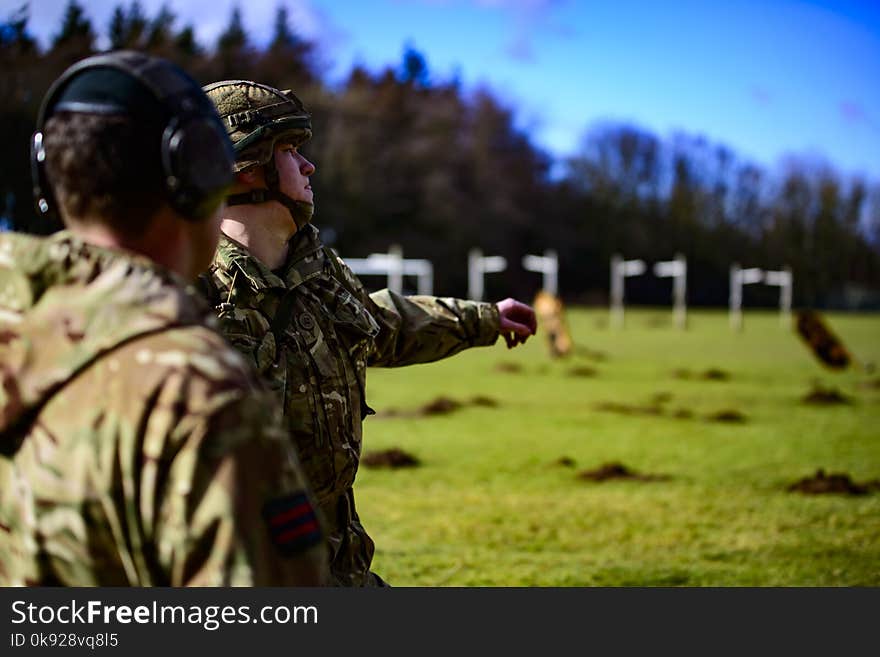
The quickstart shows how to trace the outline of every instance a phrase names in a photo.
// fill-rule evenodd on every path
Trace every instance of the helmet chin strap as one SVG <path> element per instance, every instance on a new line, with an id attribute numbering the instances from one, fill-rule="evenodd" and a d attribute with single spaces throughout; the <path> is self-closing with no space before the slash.
<path id="1" fill-rule="evenodd" d="M 226 200 L 228 206 L 258 204 L 275 200 L 280 203 L 287 209 L 296 225 L 298 230 L 302 228 L 310 222 L 314 213 L 314 204 L 295 200 L 279 191 L 266 189 L 258 189 L 247 192 L 228 196 Z"/>
<path id="2" fill-rule="evenodd" d="M 228 205 L 257 204 L 274 200 L 282 204 L 289 212 L 298 230 L 310 223 L 314 213 L 314 203 L 299 201 L 294 199 L 280 191 L 279 177 L 273 156 L 265 166 L 265 175 L 268 189 L 257 189 L 245 193 L 228 196 L 226 200 Z"/>

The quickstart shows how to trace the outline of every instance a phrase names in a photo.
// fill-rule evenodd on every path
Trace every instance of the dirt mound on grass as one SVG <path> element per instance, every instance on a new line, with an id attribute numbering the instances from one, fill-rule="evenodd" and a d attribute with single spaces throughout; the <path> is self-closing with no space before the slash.
<path id="1" fill-rule="evenodd" d="M 874 491 L 880 491 L 880 480 L 874 480 L 861 483 L 854 482 L 848 473 L 834 473 L 826 474 L 823 469 L 818 469 L 814 476 L 804 478 L 787 486 L 786 490 L 792 492 L 800 492 L 806 494 L 824 494 L 865 495 Z"/>
<path id="2" fill-rule="evenodd" d="M 719 368 L 709 368 L 702 373 L 701 378 L 705 380 L 724 381 L 729 380 L 731 374 Z"/>
<path id="3" fill-rule="evenodd" d="M 633 416 L 636 415 L 663 415 L 663 409 L 656 405 L 641 406 L 609 401 L 607 402 L 599 402 L 594 405 L 595 410 Z"/>
<path id="4" fill-rule="evenodd" d="M 567 372 L 568 376 L 576 377 L 587 378 L 595 377 L 598 373 L 597 369 L 587 366 L 576 366 L 571 368 Z"/>
<path id="5" fill-rule="evenodd" d="M 376 452 L 372 452 L 363 456 L 361 461 L 364 466 L 372 468 L 388 468 L 393 469 L 409 467 L 415 467 L 421 464 L 419 459 L 399 448 L 393 448 Z"/>
<path id="6" fill-rule="evenodd" d="M 689 369 L 683 368 L 676 369 L 672 371 L 673 378 L 688 380 L 692 379 L 710 381 L 726 381 L 731 378 L 729 372 L 717 367 L 711 367 L 702 372 L 693 372 Z"/>
<path id="7" fill-rule="evenodd" d="M 499 402 L 495 399 L 487 396 L 478 395 L 473 397 L 467 402 L 462 402 L 446 396 L 440 396 L 414 410 L 403 410 L 395 408 L 389 408 L 381 411 L 377 416 L 388 418 L 408 418 L 446 415 L 454 412 L 469 404 L 475 406 L 487 408 L 495 408 L 499 406 Z"/>
<path id="8" fill-rule="evenodd" d="M 610 480 L 633 480 L 647 482 L 669 480 L 669 475 L 651 474 L 644 474 L 633 471 L 623 464 L 619 462 L 610 462 L 592 470 L 584 470 L 578 473 L 578 478 L 580 479 L 598 482 L 602 482 Z"/>
<path id="9" fill-rule="evenodd" d="M 610 412 L 630 416 L 666 416 L 676 419 L 690 419 L 694 417 L 694 412 L 688 408 L 680 407 L 672 410 L 667 414 L 665 405 L 673 399 L 673 394 L 666 392 L 659 392 L 654 394 L 648 404 L 642 405 L 608 401 L 595 403 L 593 408 L 599 411 Z M 746 417 L 736 411 L 727 410 L 715 414 L 709 418 L 717 421 L 744 422 Z"/>
<path id="10" fill-rule="evenodd" d="M 814 384 L 812 390 L 802 398 L 803 403 L 811 405 L 825 406 L 834 405 L 843 405 L 851 403 L 851 399 L 833 387 L 824 387 L 820 384 Z"/>
<path id="11" fill-rule="evenodd" d="M 496 372 L 507 373 L 521 373 L 523 369 L 521 365 L 517 363 L 511 362 L 501 362 L 496 365 L 494 369 Z"/>
<path id="12" fill-rule="evenodd" d="M 746 415 L 735 409 L 724 409 L 708 415 L 707 419 L 714 422 L 733 423 L 737 423 L 741 424 L 747 421 Z"/>
<path id="13" fill-rule="evenodd" d="M 461 408 L 462 404 L 458 401 L 444 396 L 440 396 L 424 405 L 420 408 L 417 414 L 425 416 L 444 415 L 451 413 Z"/>
<path id="14" fill-rule="evenodd" d="M 576 465 L 576 461 L 572 458 L 568 456 L 563 456 L 552 463 L 556 466 L 567 467 L 573 467 Z"/>

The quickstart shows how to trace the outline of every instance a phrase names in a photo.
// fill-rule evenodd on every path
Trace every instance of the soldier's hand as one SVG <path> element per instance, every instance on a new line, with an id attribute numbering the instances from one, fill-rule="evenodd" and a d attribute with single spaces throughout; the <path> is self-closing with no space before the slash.
<path id="1" fill-rule="evenodd" d="M 500 317 L 500 331 L 504 338 L 509 349 L 526 341 L 529 336 L 534 335 L 537 329 L 537 323 L 534 310 L 529 306 L 511 298 L 496 303 Z"/>

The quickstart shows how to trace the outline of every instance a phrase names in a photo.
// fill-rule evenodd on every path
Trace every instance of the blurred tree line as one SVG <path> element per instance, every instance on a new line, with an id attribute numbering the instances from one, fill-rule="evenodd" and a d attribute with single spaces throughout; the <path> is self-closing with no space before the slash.
<path id="1" fill-rule="evenodd" d="M 880 183 L 842 175 L 826 163 L 792 159 L 771 172 L 738 158 L 730 149 L 684 133 L 665 140 L 630 124 L 596 124 L 586 132 L 575 156 L 557 167 L 516 124 L 516 113 L 486 89 L 464 90 L 456 80 L 433 80 L 423 55 L 407 45 L 400 66 L 374 73 L 356 66 L 335 89 L 323 82 L 315 44 L 299 35 L 283 5 L 276 10 L 272 39 L 260 48 L 248 37 L 238 10 L 234 10 L 224 31 L 210 48 L 196 40 L 192 25 L 180 25 L 168 5 L 151 18 L 136 1 L 117 6 L 104 33 L 110 47 L 144 50 L 175 61 L 202 83 L 231 78 L 253 79 L 297 91 L 312 112 L 315 135 L 305 152 L 315 163 L 316 221 L 327 241 L 345 256 L 358 257 L 401 243 L 405 256 L 433 260 L 437 293 L 465 295 L 467 251 L 473 247 L 508 258 L 509 271 L 486 277 L 488 298 L 511 294 L 527 297 L 539 289 L 540 276 L 520 269 L 521 256 L 553 248 L 560 254 L 560 293 L 571 302 L 604 303 L 607 298 L 610 256 L 615 253 L 654 262 L 683 252 L 689 263 L 688 301 L 695 305 L 726 305 L 730 263 L 776 270 L 788 265 L 794 270 L 795 304 L 822 307 L 880 307 Z M 27 4 L 0 22 L 0 215 L 16 230 L 45 233 L 55 228 L 40 224 L 32 209 L 28 152 L 39 104 L 50 83 L 70 64 L 97 51 L 98 32 L 80 3 L 71 0 L 48 47 L 42 49 L 27 29 Z M 627 298 L 631 303 L 668 304 L 670 280 L 644 276 L 627 281 Z M 779 290 L 753 285 L 746 291 L 746 305 L 774 305 Z"/>

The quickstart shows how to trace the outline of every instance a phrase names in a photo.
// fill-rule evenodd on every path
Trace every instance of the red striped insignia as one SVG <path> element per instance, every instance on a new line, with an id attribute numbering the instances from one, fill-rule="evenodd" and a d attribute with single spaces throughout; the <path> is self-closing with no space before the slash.
<path id="1" fill-rule="evenodd" d="M 282 553 L 289 556 L 310 548 L 320 543 L 322 539 L 322 533 L 315 511 L 305 493 L 301 492 L 269 501 L 264 506 L 262 514 L 266 522 L 272 541 Z"/>

